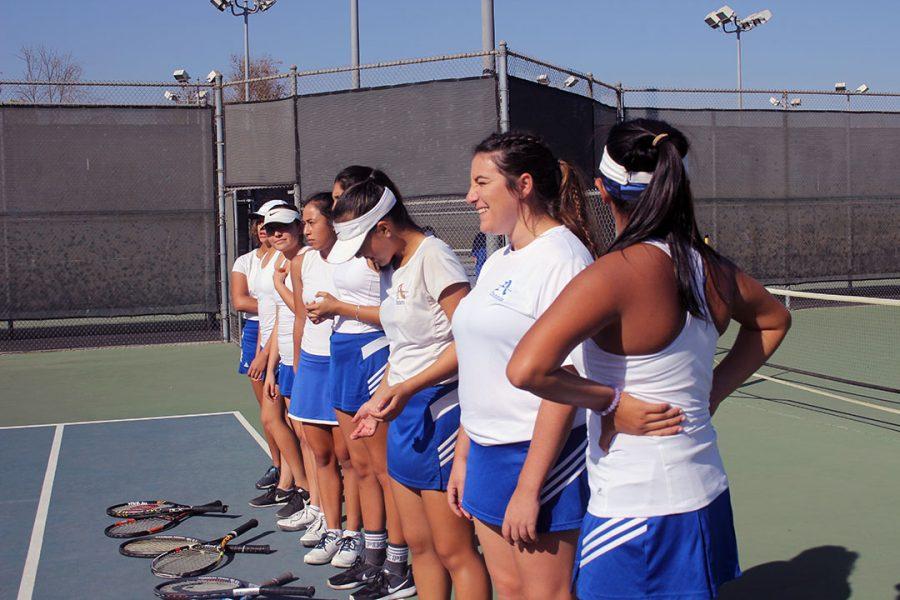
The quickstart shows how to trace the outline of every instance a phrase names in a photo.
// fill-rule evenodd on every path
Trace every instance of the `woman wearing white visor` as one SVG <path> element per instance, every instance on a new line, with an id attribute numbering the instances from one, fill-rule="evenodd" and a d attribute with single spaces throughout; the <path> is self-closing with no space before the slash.
<path id="1" fill-rule="evenodd" d="M 457 391 L 457 363 L 450 322 L 461 299 L 469 292 L 469 280 L 456 254 L 442 240 L 425 234 L 390 190 L 369 179 L 345 191 L 335 206 L 335 227 L 341 252 L 365 256 L 379 267 L 385 297 L 380 308 L 381 321 L 391 345 L 388 368 L 375 395 L 356 413 L 357 436 L 371 436 L 384 429 L 378 421 L 392 421 L 387 432 L 387 466 L 394 498 L 410 548 L 418 593 L 425 599 L 450 599 L 451 582 L 457 597 L 488 600 L 492 594 L 485 564 L 476 548 L 472 523 L 451 511 L 445 497 L 459 428 L 459 403 Z M 389 587 L 388 575 L 380 585 Z"/>
<path id="2" fill-rule="evenodd" d="M 272 208 L 287 204 L 282 200 L 271 200 L 257 206 L 250 214 L 249 233 L 252 247 L 256 243 L 257 247 L 236 259 L 233 265 L 230 280 L 230 291 L 232 306 L 245 314 L 245 318 L 241 336 L 241 355 L 238 368 L 238 373 L 249 376 L 254 395 L 261 408 L 263 399 L 263 380 L 268 359 L 260 350 L 260 327 L 257 297 L 255 290 L 256 276 L 263 267 L 270 265 L 272 257 L 276 252 L 267 238 L 263 224 L 264 215 Z M 276 486 L 280 472 L 280 452 L 270 432 L 264 430 L 265 435 L 272 459 L 272 465 L 256 483 L 257 489 L 266 490 Z M 271 332 L 271 324 L 266 324 L 270 326 L 263 332 L 265 336 L 263 345 Z"/>

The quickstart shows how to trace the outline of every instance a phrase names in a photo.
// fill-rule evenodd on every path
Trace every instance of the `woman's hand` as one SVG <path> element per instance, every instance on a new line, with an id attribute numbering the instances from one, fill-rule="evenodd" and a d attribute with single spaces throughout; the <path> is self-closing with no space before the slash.
<path id="1" fill-rule="evenodd" d="M 315 324 L 327 319 L 332 318 L 336 315 L 341 302 L 330 293 L 321 291 L 316 293 L 316 302 L 306 304 L 306 309 L 310 320 Z"/>
<path id="2" fill-rule="evenodd" d="M 276 285 L 285 285 L 285 281 L 290 272 L 290 261 L 285 261 L 280 267 L 276 267 L 273 277 Z"/>
<path id="3" fill-rule="evenodd" d="M 359 439 L 363 437 L 370 437 L 374 435 L 377 429 L 379 421 L 371 416 L 377 406 L 374 396 L 359 408 L 352 420 L 357 426 L 351 434 L 351 439 Z"/>
<path id="4" fill-rule="evenodd" d="M 454 514 L 460 517 L 472 520 L 472 516 L 462 506 L 464 491 L 466 472 L 466 460 L 460 458 L 456 455 L 453 461 L 450 475 L 448 479 L 446 496 L 449 506 Z"/>
<path id="5" fill-rule="evenodd" d="M 277 394 L 277 386 L 275 373 L 272 371 L 268 371 L 266 375 L 264 386 L 264 396 L 268 398 L 273 404 L 276 400 Z"/>
<path id="6" fill-rule="evenodd" d="M 685 419 L 682 409 L 665 403 L 651 403 L 640 400 L 625 392 L 621 392 L 619 405 L 613 413 L 602 418 L 602 427 L 599 443 L 604 452 L 608 452 L 614 437 L 619 433 L 638 436 L 668 436 L 680 433 L 683 429 L 680 425 Z"/>
<path id="7" fill-rule="evenodd" d="M 536 525 L 540 507 L 539 492 L 526 490 L 517 486 L 508 504 L 501 528 L 502 537 L 511 545 L 517 544 L 524 545 L 533 543 L 537 541 Z"/>
<path id="8" fill-rule="evenodd" d="M 256 381 L 261 381 L 265 377 L 268 359 L 265 354 L 259 351 L 251 362 L 248 371 L 247 376 Z"/>
<path id="9" fill-rule="evenodd" d="M 379 401 L 370 414 L 375 418 L 381 421 L 392 421 L 402 412 L 412 395 L 411 390 L 404 384 L 407 382 L 402 382 L 393 386 L 388 386 L 383 390 L 380 389 L 373 399 Z"/>

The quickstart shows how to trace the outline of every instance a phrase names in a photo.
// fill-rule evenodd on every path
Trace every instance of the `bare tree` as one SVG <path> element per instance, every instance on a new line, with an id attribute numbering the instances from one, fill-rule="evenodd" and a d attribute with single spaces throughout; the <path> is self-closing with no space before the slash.
<path id="1" fill-rule="evenodd" d="M 288 85 L 286 79 L 271 79 L 273 80 L 255 81 L 250 82 L 250 100 L 266 100 L 282 98 L 288 95 Z M 250 61 L 249 69 L 250 75 L 249 79 L 255 79 L 279 74 L 282 61 L 277 60 L 269 55 L 262 55 Z M 230 57 L 230 69 L 228 77 L 229 82 L 247 79 L 244 74 L 244 65 L 243 56 L 233 53 Z M 227 101 L 246 101 L 244 88 L 242 84 L 227 87 L 225 91 Z"/>
<path id="2" fill-rule="evenodd" d="M 24 64 L 23 79 L 27 81 L 55 83 L 48 85 L 23 85 L 18 87 L 16 93 L 20 101 L 28 103 L 71 103 L 83 98 L 85 94 L 84 90 L 77 86 L 61 85 L 80 81 L 83 71 L 81 66 L 70 53 L 60 53 L 43 45 L 38 46 L 22 46 L 17 56 Z"/>

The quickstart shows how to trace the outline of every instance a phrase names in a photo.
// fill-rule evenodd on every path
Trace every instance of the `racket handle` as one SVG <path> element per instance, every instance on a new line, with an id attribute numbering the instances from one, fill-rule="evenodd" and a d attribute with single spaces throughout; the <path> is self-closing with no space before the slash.
<path id="1" fill-rule="evenodd" d="M 204 505 L 197 506 L 190 510 L 195 513 L 226 513 L 228 509 L 228 506 L 223 504 L 221 500 L 217 500 L 217 501 Z"/>
<path id="2" fill-rule="evenodd" d="M 260 592 L 260 595 L 271 596 L 290 596 L 311 597 L 315 595 L 315 587 L 311 586 L 304 587 L 304 586 L 285 587 L 263 586 L 259 588 Z"/>
<path id="3" fill-rule="evenodd" d="M 293 581 L 297 579 L 292 572 L 288 571 L 281 574 L 274 578 L 263 583 L 263 586 L 280 586 L 286 583 Z"/>
<path id="4" fill-rule="evenodd" d="M 228 547 L 232 552 L 237 553 L 260 554 L 268 554 L 273 552 L 269 545 L 251 545 L 230 546 Z M 293 576 L 291 573 L 287 573 L 292 580 Z M 276 585 L 270 583 L 266 585 Z"/>
<path id="5" fill-rule="evenodd" d="M 259 522 L 255 519 L 251 519 L 251 520 L 238 527 L 228 535 L 232 537 L 237 537 L 250 530 L 258 526 Z"/>

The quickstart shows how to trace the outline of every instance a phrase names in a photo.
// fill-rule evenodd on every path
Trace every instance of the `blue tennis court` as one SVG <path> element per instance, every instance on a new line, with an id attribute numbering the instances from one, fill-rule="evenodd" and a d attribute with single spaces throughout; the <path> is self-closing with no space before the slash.
<path id="1" fill-rule="evenodd" d="M 296 535 L 274 530 L 273 509 L 253 509 L 246 504 L 256 491 L 244 484 L 254 481 L 270 462 L 256 433 L 237 411 L 205 415 L 77 423 L 0 429 L 0 453 L 4 458 L 4 480 L 15 474 L 19 485 L 4 485 L 0 491 L 3 509 L 0 525 L 6 543 L 0 551 L 0 598 L 72 598 L 73 578 L 78 577 L 79 598 L 153 598 L 153 587 L 163 580 L 151 574 L 148 560 L 123 557 L 117 550 L 122 541 L 104 536 L 103 529 L 115 520 L 105 514 L 105 507 L 128 500 L 161 498 L 191 504 L 220 499 L 230 507 L 226 514 L 192 516 L 166 533 L 209 539 L 216 538 L 253 517 L 261 524 L 238 540 L 269 545 L 276 551 L 268 555 L 239 555 L 216 573 L 257 582 L 289 570 L 301 579 L 296 585 L 315 585 L 320 597 L 333 597 L 323 582 L 338 569 L 304 566 Z"/>

